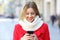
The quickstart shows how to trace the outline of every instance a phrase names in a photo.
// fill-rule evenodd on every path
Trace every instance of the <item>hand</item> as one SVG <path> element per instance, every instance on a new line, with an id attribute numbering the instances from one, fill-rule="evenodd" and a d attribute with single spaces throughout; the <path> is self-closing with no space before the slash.
<path id="1" fill-rule="evenodd" d="M 36 38 L 32 36 L 34 36 L 35 35 L 26 33 L 21 39 L 22 40 L 34 40 Z"/>
<path id="2" fill-rule="evenodd" d="M 35 35 L 37 34 L 31 34 L 31 35 L 33 38 L 33 40 L 38 40 L 37 36 Z"/>

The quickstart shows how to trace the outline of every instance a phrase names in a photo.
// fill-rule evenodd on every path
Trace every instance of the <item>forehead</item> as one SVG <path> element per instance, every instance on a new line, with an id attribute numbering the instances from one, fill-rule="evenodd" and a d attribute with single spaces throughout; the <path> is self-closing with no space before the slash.
<path id="1" fill-rule="evenodd" d="M 28 7 L 27 12 L 35 12 L 33 8 L 29 8 Z"/>

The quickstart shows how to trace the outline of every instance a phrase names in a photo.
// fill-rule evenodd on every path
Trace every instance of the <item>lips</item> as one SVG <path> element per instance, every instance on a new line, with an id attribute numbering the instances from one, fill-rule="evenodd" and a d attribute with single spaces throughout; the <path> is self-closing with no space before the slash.
<path id="1" fill-rule="evenodd" d="M 32 20 L 32 18 L 28 18 L 28 20 Z"/>

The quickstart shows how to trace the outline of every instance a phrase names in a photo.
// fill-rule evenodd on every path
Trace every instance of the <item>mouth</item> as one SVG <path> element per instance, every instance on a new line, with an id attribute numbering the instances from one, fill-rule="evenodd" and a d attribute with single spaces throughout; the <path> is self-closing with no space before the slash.
<path id="1" fill-rule="evenodd" d="M 32 20 L 32 18 L 28 18 L 28 20 Z"/>

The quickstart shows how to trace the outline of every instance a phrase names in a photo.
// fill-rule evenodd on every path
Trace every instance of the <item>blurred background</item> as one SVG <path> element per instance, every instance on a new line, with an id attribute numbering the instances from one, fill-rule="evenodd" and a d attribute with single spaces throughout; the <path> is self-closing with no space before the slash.
<path id="1" fill-rule="evenodd" d="M 26 2 L 31 1 L 35 1 L 37 5 L 42 18 L 44 21 L 45 22 L 48 24 L 50 33 L 50 39 L 53 40 L 60 40 L 60 0 L 0 0 L 0 40 L 13 40 L 13 33 L 15 24 L 17 24 L 19 19 L 17 18 L 19 18 L 19 14 L 20 14 L 22 9 Z"/>

